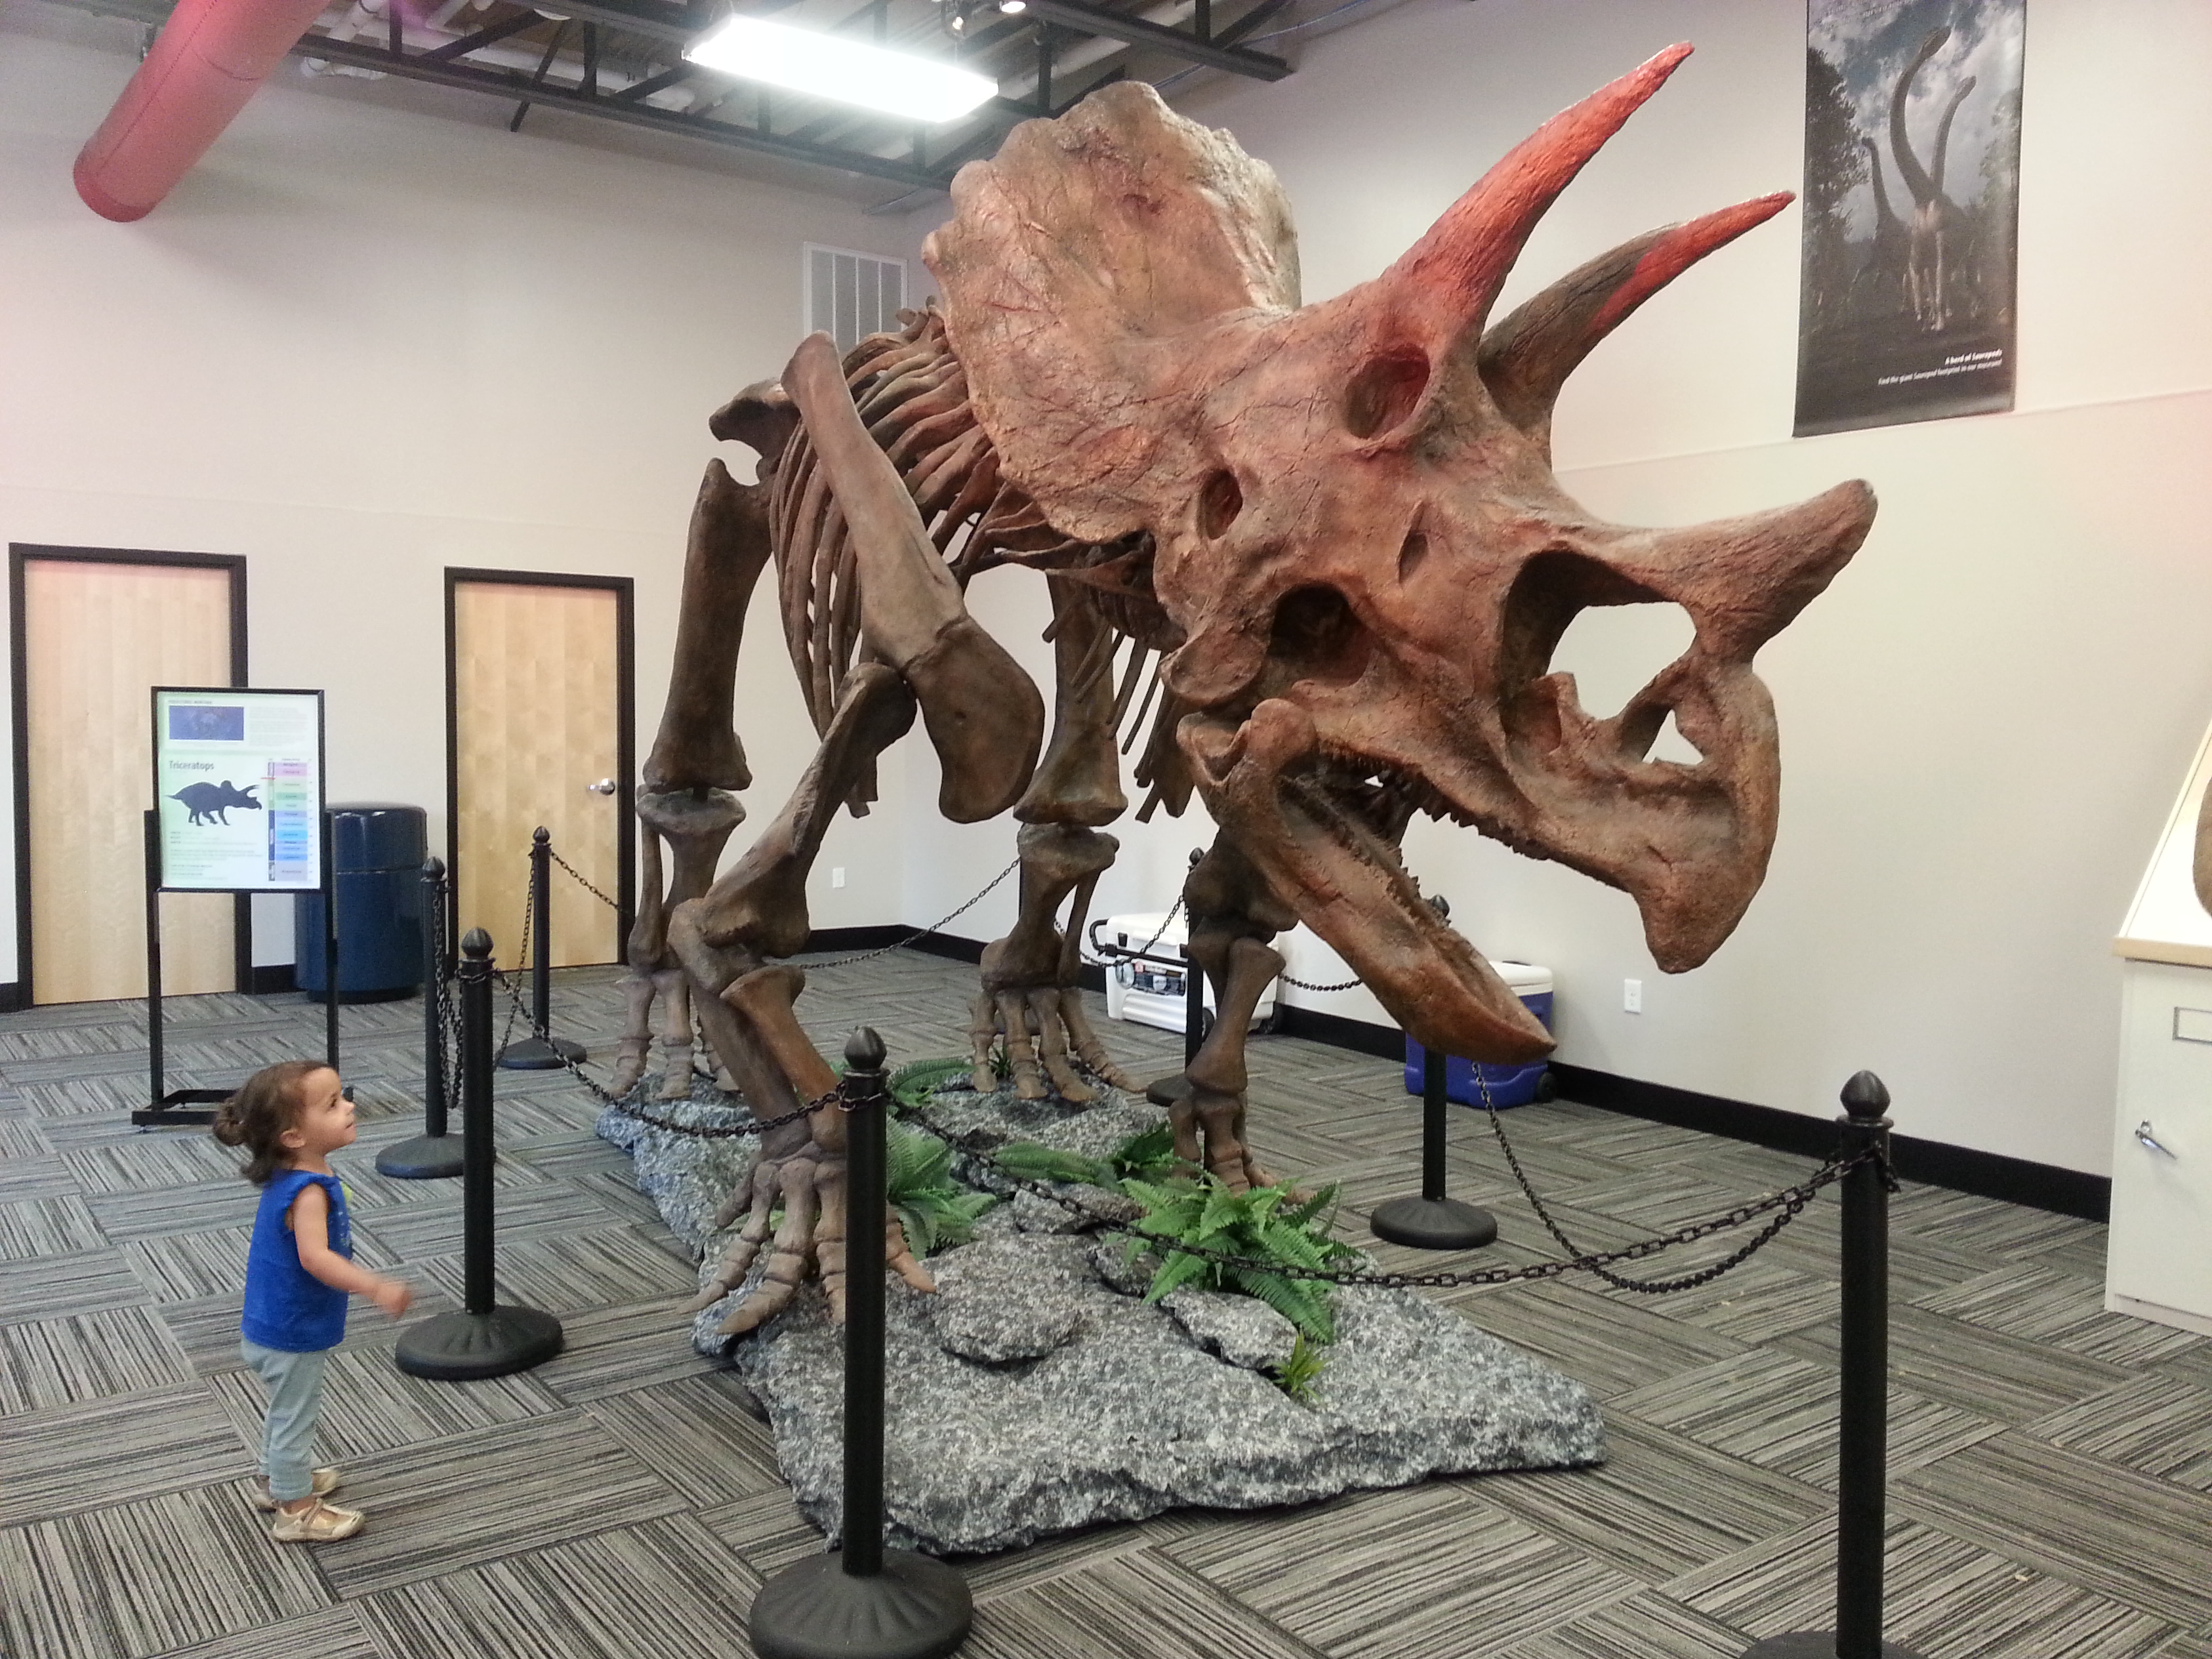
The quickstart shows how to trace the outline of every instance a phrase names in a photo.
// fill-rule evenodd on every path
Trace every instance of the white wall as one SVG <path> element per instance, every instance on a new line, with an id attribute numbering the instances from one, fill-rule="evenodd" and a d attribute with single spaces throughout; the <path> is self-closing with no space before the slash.
<path id="1" fill-rule="evenodd" d="M 442 569 L 453 565 L 629 575 L 636 580 L 638 757 L 649 748 L 665 695 L 688 514 L 705 460 L 719 448 L 744 477 L 744 450 L 711 440 L 704 418 L 741 385 L 779 372 L 799 332 L 799 245 L 806 240 L 897 252 L 902 229 L 841 203 L 562 141 L 541 118 L 511 137 L 497 106 L 455 97 L 426 116 L 311 88 L 281 72 L 158 210 L 130 227 L 97 219 L 74 196 L 70 165 L 135 66 L 133 28 L 18 0 L 0 3 L 0 541 L 245 554 L 252 683 L 327 688 L 331 796 L 410 800 L 429 808 L 433 847 L 444 840 Z M 757 821 L 775 811 L 813 745 L 776 634 L 770 578 L 755 603 L 737 713 L 757 781 L 747 801 Z M 901 907 L 893 809 L 833 830 L 816 900 L 817 926 L 884 922 Z M 258 957 L 289 960 L 287 906 L 261 903 Z M 12 979 L 14 906 L 0 894 L 0 979 Z M 849 884 L 828 890 L 829 866 L 844 865 Z"/>

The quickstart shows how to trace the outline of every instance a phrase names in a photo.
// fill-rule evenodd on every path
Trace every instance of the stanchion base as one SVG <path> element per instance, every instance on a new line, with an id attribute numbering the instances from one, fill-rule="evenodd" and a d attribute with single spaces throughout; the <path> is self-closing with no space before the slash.
<path id="1" fill-rule="evenodd" d="M 1837 1637 L 1833 1632 L 1798 1632 L 1764 1638 L 1746 1650 L 1741 1659 L 1837 1659 Z M 1884 1640 L 1881 1644 L 1881 1659 L 1919 1659 L 1911 1651 Z"/>
<path id="2" fill-rule="evenodd" d="M 411 1328 L 398 1340 L 396 1360 L 402 1372 L 433 1380 L 454 1381 L 482 1380 L 513 1374 L 533 1367 L 561 1353 L 564 1340 L 562 1325 L 553 1316 L 526 1307 L 496 1305 L 487 1314 L 477 1315 L 459 1311 L 439 1315 Z"/>
<path id="3" fill-rule="evenodd" d="M 432 1136 L 424 1134 L 387 1146 L 378 1153 L 374 1166 L 380 1175 L 406 1180 L 456 1177 L 462 1174 L 463 1157 L 461 1137 L 453 1134 Z"/>
<path id="4" fill-rule="evenodd" d="M 843 1571 L 842 1551 L 811 1558 L 776 1574 L 763 1585 L 750 1610 L 750 1636 L 759 1659 L 939 1659 L 956 1651 L 968 1636 L 973 1618 L 972 1596 L 959 1571 L 928 1556 L 886 1548 L 880 1575 L 853 1577 Z"/>
<path id="5" fill-rule="evenodd" d="M 495 1065 L 505 1069 L 537 1070 L 559 1069 L 568 1061 L 581 1061 L 588 1056 L 582 1045 L 561 1038 L 540 1038 L 534 1036 L 511 1044 L 499 1051 Z"/>
<path id="6" fill-rule="evenodd" d="M 1487 1211 L 1457 1200 L 1405 1197 L 1386 1201 L 1370 1212 L 1370 1229 L 1378 1238 L 1412 1248 L 1440 1250 L 1465 1250 L 1487 1246 L 1498 1238 L 1497 1219 Z"/>

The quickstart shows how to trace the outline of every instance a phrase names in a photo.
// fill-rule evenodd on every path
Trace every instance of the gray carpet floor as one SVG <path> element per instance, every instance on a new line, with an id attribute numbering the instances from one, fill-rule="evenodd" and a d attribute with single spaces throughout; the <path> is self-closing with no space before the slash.
<path id="1" fill-rule="evenodd" d="M 331 1376 L 323 1446 L 372 1522 L 356 1540 L 313 1548 L 275 1545 L 242 1497 L 259 1403 L 235 1338 L 252 1194 L 204 1131 L 131 1129 L 144 1087 L 143 1004 L 52 1006 L 0 1018 L 0 1648 L 12 1659 L 652 1659 L 749 1654 L 744 1616 L 763 1577 L 822 1548 L 780 1482 L 773 1444 L 714 1364 L 690 1353 L 679 1311 L 694 1270 L 631 1181 L 626 1158 L 591 1134 L 596 1104 L 565 1074 L 499 1075 L 499 1276 L 504 1296 L 560 1315 L 568 1351 L 532 1374 L 470 1386 L 410 1380 L 390 1362 L 395 1327 L 361 1304 Z M 1748 1266 L 1703 1289 L 1653 1298 L 1580 1279 L 1442 1294 L 1474 1322 L 1583 1379 L 1604 1403 L 1613 1459 L 1599 1470 L 1439 1480 L 1285 1513 L 1182 1513 L 965 1565 L 977 1600 L 975 1659 L 1734 1659 L 1753 1638 L 1831 1622 L 1837 1210 L 1826 1200 Z M 1889 1635 L 1928 1659 L 2212 1659 L 2212 1341 L 2101 1312 L 2101 1227 L 1917 1186 L 1894 1203 Z M 1652 1236 L 1798 1178 L 1802 1160 L 1562 1103 L 1509 1115 L 1524 1165 L 1579 1243 Z M 1416 1188 L 1420 1114 L 1391 1064 L 1282 1037 L 1255 1042 L 1254 1140 L 1279 1171 L 1343 1182 L 1348 1237 L 1373 1202 Z M 426 1312 L 461 1295 L 458 1183 L 391 1182 L 373 1172 L 376 1148 L 419 1131 L 420 1004 L 346 1008 L 343 1070 L 359 1089 L 362 1141 L 343 1155 L 362 1260 L 410 1276 Z M 906 952 L 817 973 L 803 1010 L 831 1053 L 856 1021 L 876 1024 L 898 1060 L 958 1051 L 973 969 Z M 172 1085 L 224 1085 L 271 1059 L 320 1054 L 322 1012 L 297 999 L 221 995 L 170 1004 Z M 1475 1114 L 1455 1115 L 1454 1192 L 1497 1210 L 1504 1238 L 1485 1258 L 1521 1262 L 1553 1254 Z M 561 975 L 555 1024 L 605 1057 L 620 1016 L 611 969 Z M 1179 1037 L 1109 1024 L 1108 1044 L 1139 1076 L 1169 1069 Z M 1385 1248 L 1386 1262 L 1428 1268 L 1438 1261 Z"/>

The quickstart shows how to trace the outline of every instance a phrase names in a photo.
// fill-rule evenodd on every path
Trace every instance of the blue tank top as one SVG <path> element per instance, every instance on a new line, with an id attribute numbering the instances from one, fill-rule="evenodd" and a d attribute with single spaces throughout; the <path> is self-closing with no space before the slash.
<path id="1" fill-rule="evenodd" d="M 287 1224 L 287 1212 L 308 1182 L 320 1183 L 328 1194 L 327 1240 L 331 1249 L 343 1257 L 352 1256 L 349 1221 L 342 1184 L 336 1177 L 289 1168 L 277 1171 L 264 1187 L 250 1244 L 241 1331 L 246 1339 L 265 1347 L 289 1352 L 313 1352 L 336 1346 L 343 1336 L 349 1296 L 311 1275 L 301 1263 L 295 1237 Z"/>

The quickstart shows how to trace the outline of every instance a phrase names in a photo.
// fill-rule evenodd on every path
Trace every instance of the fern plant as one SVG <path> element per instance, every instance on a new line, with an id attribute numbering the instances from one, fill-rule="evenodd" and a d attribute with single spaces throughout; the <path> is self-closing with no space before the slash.
<path id="1" fill-rule="evenodd" d="M 1259 1187 L 1237 1194 L 1210 1174 L 1197 1182 L 1124 1179 L 1121 1189 L 1145 1208 L 1127 1250 L 1131 1261 L 1150 1245 L 1164 1255 L 1144 1298 L 1152 1303 L 1185 1285 L 1248 1293 L 1273 1307 L 1316 1345 L 1334 1341 L 1334 1324 L 1327 1284 L 1259 1268 L 1218 1264 L 1176 1248 L 1193 1246 L 1305 1271 L 1321 1271 L 1358 1253 L 1328 1234 L 1328 1213 L 1337 1194 L 1334 1185 L 1302 1200 L 1287 1186 Z"/>
<path id="2" fill-rule="evenodd" d="M 918 1258 L 972 1238 L 975 1221 L 997 1201 L 992 1195 L 963 1188 L 950 1175 L 951 1147 L 941 1139 L 893 1124 L 887 1125 L 886 1196 L 888 1204 L 901 1220 L 909 1248 Z"/>
<path id="3" fill-rule="evenodd" d="M 926 1106 L 933 1095 L 951 1079 L 966 1074 L 972 1069 L 972 1060 L 959 1056 L 922 1060 L 911 1062 L 895 1070 L 887 1080 L 887 1091 L 896 1106 L 911 1109 Z"/>
<path id="4" fill-rule="evenodd" d="M 1312 1403 L 1313 1386 L 1328 1363 L 1323 1348 L 1309 1341 L 1304 1330 L 1296 1336 L 1291 1352 L 1281 1364 L 1273 1368 L 1276 1384 L 1290 1399 L 1302 1404 Z"/>
<path id="5" fill-rule="evenodd" d="M 1030 1141 L 1010 1142 L 992 1154 L 994 1161 L 1007 1173 L 1030 1180 L 1085 1184 L 1112 1189 L 1128 1178 L 1158 1182 L 1171 1176 L 1180 1165 L 1174 1151 L 1172 1129 L 1165 1121 L 1125 1139 L 1103 1158 Z"/>

